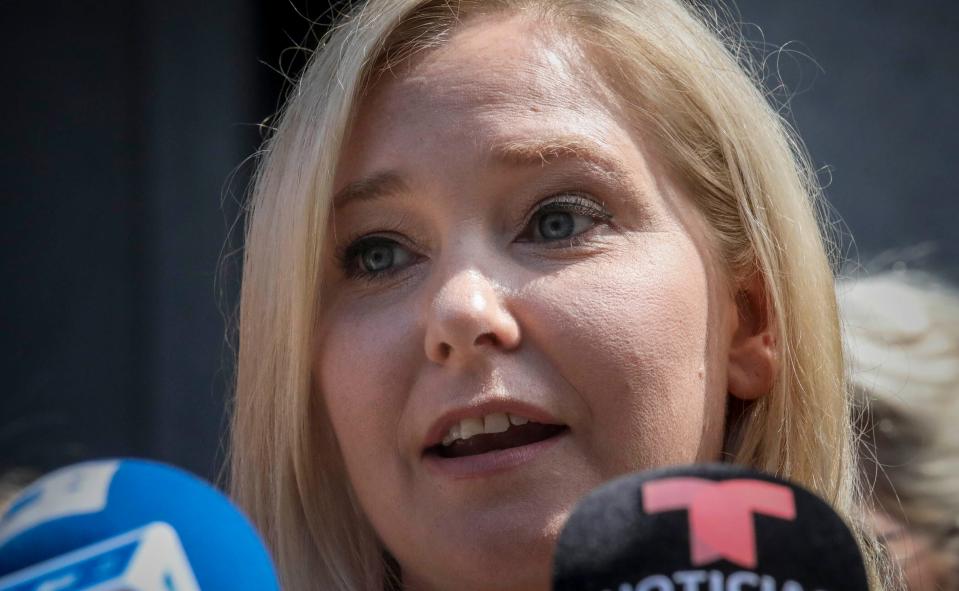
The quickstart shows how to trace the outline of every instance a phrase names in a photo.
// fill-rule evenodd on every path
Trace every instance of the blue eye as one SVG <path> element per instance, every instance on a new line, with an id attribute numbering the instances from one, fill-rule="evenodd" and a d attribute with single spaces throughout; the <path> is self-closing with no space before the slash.
<path id="1" fill-rule="evenodd" d="M 394 250 L 390 245 L 375 245 L 367 249 L 362 253 L 361 260 L 361 264 L 365 271 L 370 272 L 380 272 L 391 267 L 394 260 Z"/>
<path id="2" fill-rule="evenodd" d="M 589 230 L 597 224 L 611 219 L 612 215 L 598 204 L 590 199 L 574 194 L 566 194 L 541 206 L 531 218 L 526 230 L 520 237 L 519 241 L 532 242 L 547 242 L 571 239 Z"/>
<path id="3" fill-rule="evenodd" d="M 410 251 L 397 241 L 383 236 L 370 236 L 356 241 L 349 245 L 339 257 L 341 267 L 346 275 L 351 278 L 370 278 L 386 276 L 399 271 L 413 262 L 416 258 Z"/>
<path id="4" fill-rule="evenodd" d="M 584 220 L 588 223 L 593 220 L 585 216 L 573 214 L 566 212 L 552 211 L 539 216 L 537 227 L 540 236 L 546 240 L 557 240 L 571 237 L 583 231 L 582 229 L 577 232 L 577 221 L 581 222 Z"/>

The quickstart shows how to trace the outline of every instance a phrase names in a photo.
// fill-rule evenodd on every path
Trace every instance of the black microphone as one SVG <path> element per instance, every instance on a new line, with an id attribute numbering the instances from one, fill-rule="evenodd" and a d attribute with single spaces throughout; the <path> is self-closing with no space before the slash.
<path id="1" fill-rule="evenodd" d="M 605 484 L 586 496 L 574 509 L 559 538 L 553 565 L 553 590 L 562 591 L 868 591 L 867 575 L 857 542 L 847 526 L 826 502 L 799 486 L 771 476 L 736 466 L 714 464 L 661 469 L 622 477 Z"/>

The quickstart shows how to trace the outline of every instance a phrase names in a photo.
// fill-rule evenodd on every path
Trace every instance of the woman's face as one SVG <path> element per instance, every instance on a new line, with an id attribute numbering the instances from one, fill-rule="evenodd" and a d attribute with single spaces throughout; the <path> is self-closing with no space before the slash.
<path id="1" fill-rule="evenodd" d="M 721 445 L 730 351 L 737 335 L 737 307 L 710 251 L 703 221 L 666 175 L 648 143 L 618 111 L 577 49 L 522 17 L 495 16 L 468 22 L 443 47 L 419 56 L 407 69 L 383 76 L 362 104 L 336 176 L 336 198 L 328 240 L 315 367 L 317 380 L 357 498 L 380 538 L 402 567 L 404 582 L 412 589 L 548 589 L 551 548 L 566 517 L 578 498 L 611 477 L 655 466 L 717 460 Z"/>

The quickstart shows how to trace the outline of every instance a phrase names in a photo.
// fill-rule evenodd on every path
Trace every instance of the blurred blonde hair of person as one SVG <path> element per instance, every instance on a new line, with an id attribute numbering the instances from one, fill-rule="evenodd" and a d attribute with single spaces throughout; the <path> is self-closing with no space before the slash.
<path id="1" fill-rule="evenodd" d="M 929 275 L 904 271 L 893 271 L 840 283 L 838 289 L 850 371 L 850 385 L 856 394 L 860 408 L 859 422 L 863 432 L 862 455 L 864 479 L 873 487 L 872 526 L 898 564 L 909 591 L 959 589 L 959 403 L 959 293 Z"/>

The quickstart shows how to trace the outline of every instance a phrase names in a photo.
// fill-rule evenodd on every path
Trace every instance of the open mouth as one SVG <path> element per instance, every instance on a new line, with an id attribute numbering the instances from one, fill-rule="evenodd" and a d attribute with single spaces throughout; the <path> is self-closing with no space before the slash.
<path id="1" fill-rule="evenodd" d="M 424 453 L 444 458 L 457 458 L 471 456 L 533 444 L 558 436 L 567 431 L 568 427 L 564 425 L 538 423 L 518 416 L 497 413 L 481 418 L 467 419 L 453 426 L 444 438 L 442 442 L 426 449 Z"/>

